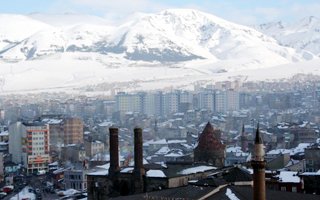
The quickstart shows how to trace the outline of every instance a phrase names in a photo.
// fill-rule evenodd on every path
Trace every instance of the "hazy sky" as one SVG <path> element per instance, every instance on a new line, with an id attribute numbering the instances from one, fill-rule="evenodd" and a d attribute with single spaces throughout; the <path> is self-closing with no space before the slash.
<path id="1" fill-rule="evenodd" d="M 320 0 L 2 0 L 0 6 L 0 13 L 17 13 L 26 14 L 35 12 L 46 13 L 62 13 L 67 12 L 87 14 L 91 14 L 113 19 L 121 19 L 135 12 L 157 12 L 164 9 L 171 8 L 193 8 L 201 10 L 238 23 L 247 24 L 253 24 L 278 20 L 289 21 L 296 20 L 311 15 L 319 17 L 320 5 Z"/>

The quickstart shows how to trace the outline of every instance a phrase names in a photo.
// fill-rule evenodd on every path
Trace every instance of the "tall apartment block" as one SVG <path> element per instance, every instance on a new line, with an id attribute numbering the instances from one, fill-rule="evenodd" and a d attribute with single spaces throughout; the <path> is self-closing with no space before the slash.
<path id="1" fill-rule="evenodd" d="M 9 152 L 12 156 L 12 161 L 16 163 L 21 163 L 27 170 L 28 174 L 36 172 L 40 170 L 48 170 L 48 164 L 51 161 L 49 153 L 49 132 L 48 125 L 40 122 L 17 122 L 9 126 Z"/>
<path id="2" fill-rule="evenodd" d="M 47 118 L 41 121 L 49 125 L 50 137 L 50 145 L 56 146 L 59 144 L 63 145 L 72 144 L 76 144 L 83 143 L 83 127 L 84 125 L 82 120 L 78 118 L 64 117 L 60 117 L 56 118 L 51 118 L 53 119 Z"/>

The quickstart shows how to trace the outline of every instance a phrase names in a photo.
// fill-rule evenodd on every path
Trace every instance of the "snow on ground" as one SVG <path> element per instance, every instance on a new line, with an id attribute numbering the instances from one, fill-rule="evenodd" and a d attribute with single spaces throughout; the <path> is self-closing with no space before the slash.
<path id="1" fill-rule="evenodd" d="M 74 59 L 75 54 L 69 52 L 68 55 L 62 55 L 58 58 L 56 57 L 44 60 L 39 60 L 25 61 L 13 64 L 9 63 L 0 63 L 0 91 L 4 94 L 10 93 L 37 92 L 64 91 L 77 93 L 84 92 L 78 88 L 90 85 L 97 89 L 94 91 L 110 94 L 112 90 L 123 91 L 129 91 L 166 89 L 168 90 L 173 88 L 192 89 L 196 83 L 210 83 L 227 80 L 257 81 L 266 80 L 278 80 L 291 77 L 299 73 L 320 75 L 319 64 L 320 66 L 320 59 L 292 64 L 282 65 L 260 69 L 241 70 L 240 68 L 236 70 L 236 66 L 242 65 L 234 63 L 230 71 L 219 73 L 216 71 L 224 67 L 223 63 L 213 63 L 209 61 L 194 61 L 177 64 L 166 64 L 139 62 L 125 62 L 116 56 L 109 55 L 104 57 L 100 57 L 89 53 L 82 53 L 80 59 Z M 102 87 L 94 87 L 98 85 Z"/>

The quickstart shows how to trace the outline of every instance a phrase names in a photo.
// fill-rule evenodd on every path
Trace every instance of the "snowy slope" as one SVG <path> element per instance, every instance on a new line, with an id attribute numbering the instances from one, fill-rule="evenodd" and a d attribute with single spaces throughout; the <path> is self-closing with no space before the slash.
<path id="1" fill-rule="evenodd" d="M 242 65 L 250 68 L 268 66 L 299 61 L 312 58 L 312 55 L 305 52 L 299 53 L 292 49 L 281 46 L 273 39 L 256 31 L 251 28 L 235 24 L 209 14 L 194 10 L 186 9 L 171 9 L 155 14 L 141 14 L 133 16 L 132 19 L 121 25 L 116 27 L 109 26 L 98 20 L 94 20 L 93 24 L 78 24 L 71 26 L 70 14 L 66 16 L 66 25 L 58 25 L 38 31 L 32 35 L 25 38 L 21 42 L 1 50 L 0 51 L 0 59 L 11 62 L 18 62 L 24 60 L 42 59 L 52 55 L 67 52 L 94 52 L 100 54 L 106 54 L 111 53 L 122 54 L 124 59 L 135 60 L 166 62 L 178 62 L 199 59 L 209 59 L 215 61 L 236 61 L 241 60 Z M 64 18 L 60 15 L 58 19 Z"/>
<path id="2" fill-rule="evenodd" d="M 169 9 L 156 14 L 135 14 L 128 20 L 120 25 L 114 26 L 100 18 L 87 16 L 59 15 L 56 22 L 55 17 L 37 14 L 31 16 L 9 15 L 0 15 L 0 92 L 7 92 L 65 90 L 73 90 L 89 86 L 94 89 L 109 92 L 116 90 L 157 89 L 169 89 L 173 87 L 179 87 L 188 88 L 198 81 L 206 82 L 236 78 L 240 76 L 248 80 L 256 80 L 289 77 L 301 71 L 318 73 L 317 68 L 320 61 L 307 51 L 282 46 L 273 38 L 248 27 L 232 23 L 212 15 L 194 10 L 186 9 Z M 267 26 L 263 30 L 278 32 L 282 24 Z M 82 22 L 76 21 L 81 18 Z"/>
<path id="3" fill-rule="evenodd" d="M 101 17 L 90 15 L 78 14 L 74 13 L 54 14 L 33 13 L 28 15 L 27 16 L 35 20 L 43 22 L 43 23 L 58 27 L 73 26 L 79 24 L 104 25 L 108 25 L 112 24 L 112 21 L 107 20 Z"/>
<path id="4" fill-rule="evenodd" d="M 320 19 L 312 16 L 309 16 L 291 24 L 285 24 L 280 21 L 280 22 L 269 23 L 260 25 L 255 27 L 257 30 L 262 32 L 269 36 L 273 37 L 282 45 L 294 48 L 299 51 L 304 50 L 310 51 L 316 55 L 320 55 Z"/>
<path id="5" fill-rule="evenodd" d="M 110 94 L 114 91 L 125 91 L 154 90 L 159 89 L 170 90 L 174 88 L 193 89 L 193 85 L 200 83 L 204 84 L 227 80 L 229 81 L 240 80 L 258 81 L 265 80 L 277 80 L 291 77 L 297 74 L 313 74 L 320 75 L 320 59 L 315 59 L 311 61 L 306 61 L 258 69 L 247 69 L 239 71 L 222 72 L 218 72 L 212 69 L 219 69 L 220 64 L 204 60 L 197 60 L 174 64 L 167 65 L 144 62 L 134 62 L 130 61 L 122 62 L 122 59 L 116 55 L 98 56 L 83 52 L 81 56 L 77 53 L 70 53 L 62 54 L 58 57 L 53 57 L 30 61 L 23 61 L 15 64 L 7 63 L 1 64 L 0 85 L 0 90 L 2 94 L 11 93 L 37 92 L 41 91 L 50 92 L 62 91 L 82 93 L 88 88 L 96 92 L 101 92 L 104 94 Z M 78 57 L 85 58 L 89 59 L 74 59 Z"/>
<path id="6" fill-rule="evenodd" d="M 5 14 L 0 14 L 0 51 L 6 47 L 21 41 L 29 37 L 35 33 L 41 30 L 43 30 L 51 28 L 51 26 L 42 22 L 38 21 L 26 16 L 21 15 Z"/>

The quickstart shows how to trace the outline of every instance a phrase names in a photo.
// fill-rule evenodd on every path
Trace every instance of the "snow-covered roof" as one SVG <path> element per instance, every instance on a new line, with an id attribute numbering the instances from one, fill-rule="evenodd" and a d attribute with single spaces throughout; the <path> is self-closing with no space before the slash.
<path id="1" fill-rule="evenodd" d="M 47 165 L 52 166 L 58 165 L 58 161 L 56 161 Z"/>
<path id="2" fill-rule="evenodd" d="M 183 151 L 174 151 L 170 153 L 165 155 L 165 157 L 180 157 L 184 155 L 182 152 Z"/>
<path id="3" fill-rule="evenodd" d="M 0 136 L 8 136 L 9 134 L 9 132 L 7 131 L 2 131 L 4 132 L 0 132 Z"/>
<path id="4" fill-rule="evenodd" d="M 191 149 L 195 148 L 191 145 L 185 143 L 181 144 L 181 145 L 187 149 Z"/>
<path id="5" fill-rule="evenodd" d="M 177 173 L 180 174 L 185 175 L 192 174 L 196 173 L 203 172 L 216 169 L 218 168 L 211 166 L 196 166 L 198 167 L 193 167 L 182 170 L 179 172 Z"/>
<path id="6" fill-rule="evenodd" d="M 293 154 L 304 152 L 306 148 L 312 145 L 311 143 L 300 143 L 299 145 L 292 150 L 291 155 L 295 155 Z"/>
<path id="7" fill-rule="evenodd" d="M 268 152 L 267 151 L 267 155 L 272 155 L 285 154 L 289 153 L 290 155 L 294 155 L 298 153 L 303 153 L 307 147 L 311 146 L 311 143 L 300 143 L 297 147 L 290 149 L 278 149 L 272 150 Z"/>
<path id="8" fill-rule="evenodd" d="M 242 152 L 241 147 L 237 146 L 230 146 L 232 147 L 227 147 L 226 151 L 227 153 L 232 152 Z"/>
<path id="9" fill-rule="evenodd" d="M 161 147 L 155 154 L 158 155 L 164 155 L 170 152 L 170 148 L 166 146 Z"/>
<path id="10" fill-rule="evenodd" d="M 280 182 L 289 183 L 299 183 L 300 181 L 300 177 L 298 176 L 298 172 L 288 171 L 281 171 L 279 175 L 278 175 Z"/>
<path id="11" fill-rule="evenodd" d="M 316 171 L 318 172 L 306 172 L 302 173 L 302 175 L 309 176 L 316 176 L 314 175 L 320 176 L 320 170 Z"/>
<path id="12" fill-rule="evenodd" d="M 36 195 L 34 193 L 30 192 L 29 193 L 29 189 L 30 189 L 32 188 L 28 186 L 24 188 L 19 192 L 19 193 L 14 196 L 10 198 L 10 200 L 14 200 L 27 199 L 36 199 Z"/>
<path id="13" fill-rule="evenodd" d="M 96 166 L 96 168 L 104 169 L 108 170 L 110 167 L 110 163 L 106 163 L 108 164 L 100 165 Z"/>
<path id="14" fill-rule="evenodd" d="M 105 127 L 110 127 L 115 124 L 113 122 L 105 121 L 99 124 L 98 125 L 98 126 Z"/>
<path id="15" fill-rule="evenodd" d="M 123 169 L 119 172 L 124 173 L 131 173 L 134 169 L 134 167 L 127 167 Z"/>
<path id="16" fill-rule="evenodd" d="M 166 177 L 166 176 L 163 171 L 159 170 L 148 170 L 146 174 L 147 177 Z"/>
<path id="17" fill-rule="evenodd" d="M 63 122 L 63 119 L 52 119 L 46 118 L 41 121 L 48 124 L 59 124 Z"/>
<path id="18" fill-rule="evenodd" d="M 184 140 L 168 140 L 168 142 L 166 143 L 171 144 L 176 144 L 181 143 L 179 144 L 184 143 L 188 142 L 185 140 Z"/>
<path id="19" fill-rule="evenodd" d="M 295 160 L 291 159 L 285 167 L 289 167 L 298 163 L 302 161 L 298 160 Z"/>
<path id="20" fill-rule="evenodd" d="M 58 168 L 57 170 L 53 171 L 53 174 L 58 174 L 63 172 L 71 168 Z"/>
<path id="21" fill-rule="evenodd" d="M 80 191 L 73 189 L 68 189 L 64 191 L 63 191 L 58 192 L 61 193 L 65 196 L 68 196 L 76 194 L 76 193 L 80 193 Z"/>
<path id="22" fill-rule="evenodd" d="M 231 154 L 234 156 L 239 157 L 250 157 L 250 158 L 247 159 L 250 159 L 251 158 L 251 154 L 252 153 L 247 153 L 242 151 L 241 148 L 242 147 L 236 146 L 231 146 L 233 147 L 229 147 L 226 149 L 227 155 L 227 157 L 230 153 Z"/>
<path id="23" fill-rule="evenodd" d="M 167 144 L 167 143 L 166 139 L 162 139 L 160 140 L 155 141 L 151 141 L 150 140 L 149 145 L 162 144 Z"/>
<path id="24" fill-rule="evenodd" d="M 231 189 L 227 188 L 225 195 L 231 200 L 240 200 L 232 191 Z"/>
<path id="25" fill-rule="evenodd" d="M 289 149 L 274 149 L 276 150 L 272 150 L 268 152 L 267 151 L 267 155 L 273 155 L 284 154 L 291 153 L 291 150 Z"/>
<path id="26" fill-rule="evenodd" d="M 87 175 L 94 176 L 104 176 L 108 175 L 108 170 L 97 170 L 99 171 L 95 171 L 93 172 L 87 173 Z"/>

